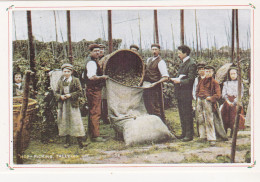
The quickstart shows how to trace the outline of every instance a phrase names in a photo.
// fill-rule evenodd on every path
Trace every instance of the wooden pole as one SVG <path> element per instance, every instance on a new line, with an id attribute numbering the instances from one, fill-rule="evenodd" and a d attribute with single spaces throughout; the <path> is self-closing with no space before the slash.
<path id="1" fill-rule="evenodd" d="M 28 105 L 29 90 L 30 74 L 32 74 L 33 73 L 29 70 L 28 69 L 25 73 L 25 87 L 23 89 L 23 98 L 22 105 L 20 113 L 20 119 L 19 124 L 20 122 L 20 126 L 17 133 L 16 138 L 16 149 L 15 147 L 16 154 L 17 164 L 23 164 L 23 159 L 22 157 L 23 153 L 22 136 L 24 124 L 25 116 L 26 118 L 26 113 Z"/>
<path id="2" fill-rule="evenodd" d="M 241 74 L 240 61 L 239 44 L 239 37 L 238 20 L 238 10 L 235 11 L 236 23 L 236 31 L 237 49 L 237 58 L 238 76 L 238 97 L 236 109 L 237 109 L 236 117 L 235 122 L 234 130 L 232 138 L 231 158 L 231 163 L 234 163 L 235 161 L 236 144 L 238 129 L 239 125 L 240 115 L 242 107 L 241 100 L 241 85 L 242 87 L 241 78 Z"/>
<path id="3" fill-rule="evenodd" d="M 234 38 L 235 30 L 234 32 L 235 26 L 234 28 L 235 22 L 235 11 L 236 10 L 232 9 L 232 35 L 231 50 L 231 62 L 234 63 Z"/>
<path id="4" fill-rule="evenodd" d="M 154 24 L 155 28 L 154 26 L 155 30 L 155 43 L 159 44 L 159 37 L 158 26 L 157 11 L 158 10 L 154 10 Z"/>
<path id="5" fill-rule="evenodd" d="M 172 37 L 173 45 L 173 61 L 175 58 L 175 43 L 173 29 L 173 25 L 171 24 Z"/>
<path id="6" fill-rule="evenodd" d="M 109 49 L 109 53 L 112 53 L 113 51 L 113 43 L 112 40 L 113 42 L 112 37 L 112 11 L 110 10 L 108 10 L 108 37 Z"/>
<path id="7" fill-rule="evenodd" d="M 198 43 L 198 32 L 197 27 L 198 27 L 197 23 L 197 19 L 196 10 L 195 11 L 195 19 L 196 33 L 196 50 L 197 48 L 196 52 L 196 56 L 198 59 L 198 48 L 199 50 L 198 46 L 199 48 Z"/>
<path id="8" fill-rule="evenodd" d="M 68 55 L 71 64 L 73 64 L 72 53 L 71 37 L 71 30 L 70 15 L 70 10 L 67 10 L 67 30 L 68 34 L 67 32 L 68 39 L 69 51 L 69 57 Z"/>
<path id="9" fill-rule="evenodd" d="M 35 52 L 33 40 L 32 29 L 31 15 L 31 11 L 27 11 L 27 16 L 28 32 L 29 45 L 30 59 L 30 69 L 34 72 L 36 72 L 36 67 L 35 69 L 36 64 L 35 59 Z M 32 78 L 33 84 L 33 88 L 35 92 L 38 89 L 36 88 L 37 82 L 35 76 L 33 76 Z"/>
<path id="10" fill-rule="evenodd" d="M 199 34 L 200 46 L 200 55 L 202 58 L 202 47 L 201 38 L 200 25 L 198 20 L 198 30 L 199 28 L 198 32 L 199 30 Z"/>
<path id="11" fill-rule="evenodd" d="M 141 31 L 140 18 L 139 13 L 138 11 L 138 16 L 139 28 L 140 42 L 140 54 L 142 57 L 142 42 L 141 35 Z"/>
<path id="12" fill-rule="evenodd" d="M 180 15 L 181 29 L 181 37 L 180 35 L 181 39 L 181 45 L 184 45 L 184 10 L 182 10 L 184 9 L 180 10 Z"/>

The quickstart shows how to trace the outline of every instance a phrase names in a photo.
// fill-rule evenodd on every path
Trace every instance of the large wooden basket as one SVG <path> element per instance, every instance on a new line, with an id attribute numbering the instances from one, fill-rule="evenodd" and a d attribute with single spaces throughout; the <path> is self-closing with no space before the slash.
<path id="1" fill-rule="evenodd" d="M 33 99 L 29 99 L 28 102 L 28 106 L 25 119 L 24 122 L 22 134 L 21 143 L 22 151 L 23 151 L 28 147 L 30 139 L 31 122 L 35 120 L 36 116 L 37 106 L 37 101 Z M 20 116 L 20 111 L 22 106 L 22 102 L 23 98 L 21 97 L 14 97 L 13 100 L 13 146 L 15 150 L 16 139 L 18 131 L 21 129 Z"/>

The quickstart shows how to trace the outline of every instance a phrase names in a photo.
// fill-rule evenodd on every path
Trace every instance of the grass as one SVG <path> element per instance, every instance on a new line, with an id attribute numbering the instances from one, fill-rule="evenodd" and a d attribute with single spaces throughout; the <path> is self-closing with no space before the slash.
<path id="1" fill-rule="evenodd" d="M 30 164 L 44 163 L 67 164 L 92 164 L 99 163 L 99 161 L 107 159 L 111 157 L 113 153 L 120 156 L 125 156 L 130 159 L 121 163 L 131 163 L 135 157 L 166 152 L 176 153 L 182 153 L 186 152 L 190 150 L 198 150 L 210 147 L 208 142 L 201 143 L 197 141 L 198 137 L 194 137 L 194 140 L 189 142 L 182 142 L 178 140 L 173 142 L 163 143 L 163 145 L 153 144 L 145 144 L 139 145 L 125 146 L 125 143 L 121 141 L 115 140 L 115 133 L 113 129 L 108 125 L 100 124 L 100 133 L 108 137 L 108 140 L 105 142 L 90 142 L 89 138 L 87 140 L 90 144 L 82 150 L 79 149 L 76 138 L 72 136 L 72 145 L 68 148 L 63 147 L 65 141 L 65 137 L 60 137 L 50 138 L 49 143 L 44 144 L 39 141 L 35 140 L 31 140 L 29 146 L 23 155 L 25 163 Z M 172 127 L 177 135 L 181 135 L 181 128 L 178 111 L 174 109 L 169 109 L 165 111 L 166 117 Z M 228 156 L 221 156 L 217 157 L 215 161 L 207 161 L 195 154 L 188 154 L 190 155 L 180 162 L 183 163 L 215 163 L 217 162 L 224 163 L 228 161 Z M 250 144 L 237 145 L 237 151 L 250 150 Z M 217 142 L 217 147 L 223 147 L 231 145 L 224 142 Z M 87 118 L 83 118 L 84 125 L 87 129 Z M 151 163 L 151 161 L 147 160 L 143 163 Z M 196 124 L 193 129 L 196 131 Z M 106 151 L 110 151 L 111 153 L 106 153 Z M 244 138 L 249 136 L 243 135 Z M 84 160 L 85 157 L 88 160 Z M 171 163 L 169 160 L 167 163 Z"/>

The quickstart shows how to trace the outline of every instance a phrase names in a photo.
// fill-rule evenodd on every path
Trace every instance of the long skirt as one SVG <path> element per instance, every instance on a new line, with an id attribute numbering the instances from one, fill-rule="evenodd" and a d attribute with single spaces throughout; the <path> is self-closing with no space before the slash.
<path id="1" fill-rule="evenodd" d="M 58 124 L 59 136 L 65 136 L 67 135 L 79 137 L 81 136 L 85 136 L 85 131 L 81 116 L 80 110 L 79 107 L 73 108 L 71 105 L 71 104 L 70 100 L 64 100 L 63 103 L 62 108 L 58 110 Z"/>

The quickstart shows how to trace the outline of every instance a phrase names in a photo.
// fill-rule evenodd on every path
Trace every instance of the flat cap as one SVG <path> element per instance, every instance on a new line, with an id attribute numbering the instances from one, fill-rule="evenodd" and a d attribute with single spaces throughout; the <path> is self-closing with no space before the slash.
<path id="1" fill-rule="evenodd" d="M 101 48 L 105 48 L 106 46 L 103 44 L 99 44 L 100 49 Z"/>
<path id="2" fill-rule="evenodd" d="M 156 43 L 154 44 L 153 45 L 152 43 L 151 48 L 153 47 L 156 47 L 160 49 L 160 45 Z"/>
<path id="3" fill-rule="evenodd" d="M 137 45 L 133 44 L 131 46 L 130 44 L 130 49 L 133 48 L 137 49 L 138 51 L 139 49 L 139 47 Z"/>
<path id="4" fill-rule="evenodd" d="M 197 68 L 205 68 L 206 64 L 207 63 L 201 62 L 197 64 Z"/>
<path id="5" fill-rule="evenodd" d="M 72 71 L 73 69 L 73 65 L 69 64 L 70 63 L 66 63 L 61 66 L 62 71 L 64 68 L 68 69 Z"/>
<path id="6" fill-rule="evenodd" d="M 213 69 L 215 72 L 215 68 L 213 66 L 209 65 L 205 66 L 205 69 Z"/>
<path id="7" fill-rule="evenodd" d="M 92 51 L 94 50 L 92 49 L 99 48 L 100 48 L 99 44 L 90 44 L 89 46 L 89 50 Z"/>

